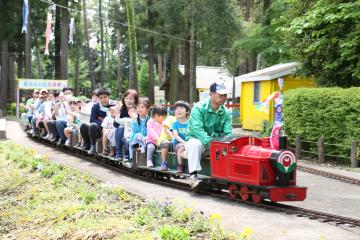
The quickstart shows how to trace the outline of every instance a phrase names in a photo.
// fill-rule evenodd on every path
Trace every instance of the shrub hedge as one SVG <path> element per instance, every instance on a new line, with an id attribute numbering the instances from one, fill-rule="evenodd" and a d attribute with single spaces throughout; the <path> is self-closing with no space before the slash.
<path id="1" fill-rule="evenodd" d="M 295 139 L 296 135 L 300 135 L 302 139 L 315 142 L 323 135 L 325 139 L 325 143 L 330 144 L 338 144 L 347 146 L 339 146 L 325 147 L 333 154 L 345 154 L 349 156 L 349 149 L 352 140 L 360 140 L 360 88 L 356 87 L 347 89 L 339 88 L 303 88 L 291 90 L 284 93 L 284 102 L 283 106 L 284 126 L 286 133 L 290 139 Z"/>

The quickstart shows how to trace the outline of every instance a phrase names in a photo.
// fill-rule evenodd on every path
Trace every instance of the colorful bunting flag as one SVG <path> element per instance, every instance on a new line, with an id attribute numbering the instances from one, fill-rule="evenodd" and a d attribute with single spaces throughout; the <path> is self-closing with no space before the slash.
<path id="1" fill-rule="evenodd" d="M 278 78 L 278 85 L 280 90 L 282 90 L 284 85 L 284 81 L 283 78 Z"/>
<path id="2" fill-rule="evenodd" d="M 280 91 L 272 93 L 270 96 L 269 96 L 262 102 L 256 105 L 256 109 L 263 112 L 268 113 L 269 109 L 269 105 L 271 100 L 278 98 L 281 94 L 281 92 Z"/>
<path id="3" fill-rule="evenodd" d="M 45 51 L 45 55 L 49 55 L 49 50 L 48 50 L 51 34 L 51 30 L 52 18 L 52 14 L 50 13 L 47 14 L 47 18 L 46 35 L 46 40 Z"/>
<path id="4" fill-rule="evenodd" d="M 70 30 L 69 35 L 69 43 L 72 44 L 73 44 L 73 39 L 75 32 L 75 25 L 74 18 L 71 18 L 70 23 L 70 27 L 69 25 Z"/>
<path id="5" fill-rule="evenodd" d="M 28 15 L 29 11 L 28 0 L 24 0 L 23 3 L 23 9 L 22 14 L 23 12 L 23 18 L 22 33 L 26 33 L 25 34 L 27 33 Z"/>
<path id="6" fill-rule="evenodd" d="M 279 138 L 281 129 L 283 125 L 282 107 L 283 103 L 283 96 L 281 90 L 274 92 L 270 95 L 262 102 L 257 105 L 256 104 L 256 109 L 260 111 L 268 113 L 269 109 L 269 105 L 271 100 L 274 100 L 275 111 L 274 116 L 274 124 L 272 130 L 270 139 L 271 147 L 275 149 L 279 149 Z M 278 78 L 279 87 L 282 88 L 280 80 Z"/>

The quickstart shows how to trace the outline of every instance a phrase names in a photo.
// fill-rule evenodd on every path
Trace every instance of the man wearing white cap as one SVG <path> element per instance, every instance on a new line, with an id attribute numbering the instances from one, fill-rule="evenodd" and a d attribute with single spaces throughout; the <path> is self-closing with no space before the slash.
<path id="1" fill-rule="evenodd" d="M 227 99 L 227 89 L 225 85 L 220 83 L 212 83 L 210 86 L 210 98 L 205 99 L 194 106 L 191 112 L 188 125 L 188 139 L 185 145 L 185 148 L 188 160 L 191 188 L 196 188 L 199 183 L 197 176 L 197 172 L 201 170 L 200 159 L 205 150 L 209 150 L 210 141 L 215 137 L 227 136 L 232 134 L 232 120 L 230 112 L 224 105 L 224 104 Z"/>

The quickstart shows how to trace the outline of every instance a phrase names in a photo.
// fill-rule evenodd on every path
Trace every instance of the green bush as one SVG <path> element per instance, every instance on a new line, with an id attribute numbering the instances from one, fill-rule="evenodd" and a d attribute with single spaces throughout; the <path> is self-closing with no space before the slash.
<path id="1" fill-rule="evenodd" d="M 350 88 L 346 89 L 338 88 L 303 88 L 287 91 L 284 95 L 284 100 L 283 111 L 285 132 L 289 136 L 290 140 L 294 140 L 296 135 L 300 135 L 303 140 L 317 142 L 320 136 L 324 136 L 326 144 L 336 144 L 341 146 L 326 145 L 326 154 L 341 155 L 349 156 L 349 150 L 352 140 L 358 140 L 360 135 L 360 88 Z"/>
<path id="2" fill-rule="evenodd" d="M 44 167 L 41 170 L 41 176 L 46 178 L 50 178 L 51 177 L 59 170 L 57 166 L 55 165 L 48 165 Z"/>
<path id="3" fill-rule="evenodd" d="M 135 221 L 138 225 L 143 226 L 141 225 L 146 225 L 154 221 L 154 219 L 152 215 L 150 214 L 150 210 L 147 208 L 140 208 L 136 215 L 135 216 Z"/>
<path id="4" fill-rule="evenodd" d="M 16 115 L 16 102 L 12 102 L 14 103 L 8 103 L 6 106 L 6 114 L 9 115 Z M 22 112 L 26 112 L 25 107 L 21 104 L 20 103 L 20 107 L 19 109 L 20 113 Z"/>
<path id="5" fill-rule="evenodd" d="M 273 127 L 273 123 L 271 123 L 268 121 L 263 121 L 262 123 L 262 127 L 260 133 L 261 137 L 267 137 L 271 136 L 271 132 Z"/>
<path id="6" fill-rule="evenodd" d="M 96 192 L 90 191 L 85 191 L 87 192 L 83 192 L 79 195 L 81 195 L 81 198 L 86 205 L 88 205 L 94 201 L 96 200 Z"/>
<path id="7" fill-rule="evenodd" d="M 181 227 L 167 225 L 163 225 L 158 231 L 159 234 L 162 240 L 185 240 L 190 239 L 190 236 L 189 231 Z"/>
<path id="8" fill-rule="evenodd" d="M 58 174 L 54 176 L 53 175 L 52 181 L 53 179 L 53 184 L 57 186 L 63 184 L 65 178 L 65 174 L 62 172 Z"/>

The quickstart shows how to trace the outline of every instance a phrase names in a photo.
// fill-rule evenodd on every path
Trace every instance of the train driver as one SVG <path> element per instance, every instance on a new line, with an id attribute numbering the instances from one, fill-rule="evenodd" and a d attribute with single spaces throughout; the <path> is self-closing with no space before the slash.
<path id="1" fill-rule="evenodd" d="M 197 172 L 201 170 L 200 159 L 201 161 L 201 155 L 207 150 L 209 150 L 210 141 L 215 137 L 227 136 L 232 134 L 232 120 L 230 112 L 224 105 L 224 104 L 227 99 L 227 89 L 224 84 L 215 82 L 210 85 L 210 98 L 207 98 L 195 104 L 191 112 L 188 125 L 188 136 L 185 148 L 184 157 L 188 158 L 189 171 L 190 175 L 190 185 L 192 189 L 196 188 L 200 182 L 197 176 Z"/>

